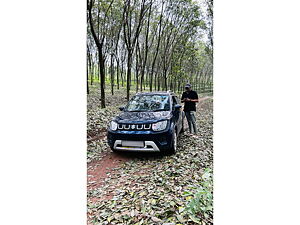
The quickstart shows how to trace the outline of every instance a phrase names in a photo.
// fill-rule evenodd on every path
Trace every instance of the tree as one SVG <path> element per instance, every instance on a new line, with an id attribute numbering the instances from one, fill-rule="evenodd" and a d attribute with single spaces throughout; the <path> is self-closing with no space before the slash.
<path id="1" fill-rule="evenodd" d="M 136 91 L 143 91 L 147 86 L 150 91 L 171 89 L 175 91 L 181 91 L 185 82 L 195 83 L 194 88 L 205 91 L 212 87 L 213 59 L 213 31 L 212 27 L 213 19 L 213 0 L 201 0 L 201 3 L 191 0 L 110 0 L 106 1 L 100 0 L 88 0 L 88 15 L 87 78 L 92 86 L 97 76 L 100 81 L 101 107 L 105 107 L 105 80 L 110 81 L 111 94 L 114 94 L 115 84 L 118 88 L 126 86 L 126 99 L 129 100 L 132 80 L 136 82 Z"/>
<path id="2" fill-rule="evenodd" d="M 97 13 L 98 23 L 98 35 L 96 32 L 94 26 L 92 10 L 94 5 L 94 0 L 88 0 L 88 7 L 87 5 L 88 13 L 88 19 L 90 27 L 91 32 L 96 45 L 98 49 L 99 65 L 100 75 L 100 79 L 101 99 L 101 107 L 105 109 L 105 55 L 104 46 L 106 35 L 106 31 L 107 27 L 105 23 L 108 15 L 108 12 L 112 5 L 113 1 L 114 0 L 112 0 L 108 6 L 102 6 L 107 9 L 106 10 L 104 14 L 102 22 L 100 26 L 100 2 L 98 0 L 98 15 Z M 99 32 L 99 27 L 101 27 L 101 32 Z"/>
<path id="3" fill-rule="evenodd" d="M 144 18 L 144 16 L 147 10 L 146 5 L 146 0 L 142 0 L 138 11 L 134 9 L 138 8 L 138 1 L 134 1 L 132 5 L 131 0 L 125 0 L 123 13 L 124 17 L 123 29 L 124 35 L 124 41 L 126 46 L 127 52 L 127 95 L 126 97 L 128 101 L 130 96 L 131 74 L 132 60 L 134 49 L 135 49 L 138 37 L 141 31 L 142 25 Z"/>

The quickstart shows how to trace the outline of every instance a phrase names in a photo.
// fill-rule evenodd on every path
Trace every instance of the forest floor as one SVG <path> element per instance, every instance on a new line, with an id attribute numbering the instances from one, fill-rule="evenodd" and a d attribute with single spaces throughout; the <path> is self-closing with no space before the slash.
<path id="1" fill-rule="evenodd" d="M 208 199 L 203 199 L 213 192 L 207 193 L 203 185 L 207 171 L 213 171 L 213 101 L 212 96 L 200 95 L 200 101 L 197 105 L 197 112 L 196 116 L 199 133 L 195 136 L 189 135 L 187 131 L 179 136 L 177 154 L 170 156 L 165 156 L 155 153 L 113 153 L 107 145 L 106 134 L 106 128 L 109 121 L 119 112 L 118 107 L 125 104 L 125 89 L 116 90 L 113 96 L 107 91 L 107 108 L 101 110 L 98 86 L 93 85 L 88 96 L 87 113 L 87 140 L 88 144 L 87 155 L 87 190 L 88 224 L 140 224 L 162 224 L 167 225 L 190 224 L 212 224 L 212 206 L 205 207 L 205 203 Z M 206 195 L 201 195 L 201 209 L 191 211 L 191 204 L 199 188 Z M 185 129 L 187 130 L 187 125 L 185 120 Z"/>

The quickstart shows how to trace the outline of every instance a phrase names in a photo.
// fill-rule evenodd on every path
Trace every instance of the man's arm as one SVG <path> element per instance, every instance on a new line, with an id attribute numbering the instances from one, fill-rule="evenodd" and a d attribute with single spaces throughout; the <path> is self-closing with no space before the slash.
<path id="1" fill-rule="evenodd" d="M 185 99 L 184 94 L 183 92 L 181 99 L 181 103 L 186 101 L 186 97 Z"/>
<path id="2" fill-rule="evenodd" d="M 191 99 L 187 98 L 185 101 L 195 102 L 199 102 L 199 100 L 197 99 Z"/>
<path id="3" fill-rule="evenodd" d="M 195 94 L 192 99 L 186 99 L 186 101 L 195 102 L 199 102 L 198 95 L 195 91 Z"/>
<path id="4" fill-rule="evenodd" d="M 195 99 L 193 99 L 195 103 L 196 101 L 198 104 L 199 101 L 197 92 L 195 92 Z"/>

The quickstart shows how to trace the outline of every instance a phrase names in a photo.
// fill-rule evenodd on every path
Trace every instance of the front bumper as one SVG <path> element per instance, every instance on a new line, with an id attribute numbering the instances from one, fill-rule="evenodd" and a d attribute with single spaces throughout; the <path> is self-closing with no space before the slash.
<path id="1" fill-rule="evenodd" d="M 170 149 L 172 144 L 172 139 L 173 135 L 170 129 L 162 132 L 146 131 L 111 131 L 109 130 L 107 134 L 108 143 L 111 148 L 115 150 L 124 151 L 150 152 L 162 152 L 166 151 Z M 127 141 L 143 141 L 144 143 L 144 147 L 126 147 L 122 146 L 122 140 Z"/>
<path id="2" fill-rule="evenodd" d="M 135 151 L 142 152 L 158 152 L 160 151 L 156 144 L 152 141 L 145 141 L 144 143 L 144 147 L 137 147 L 129 146 L 131 147 L 123 146 L 122 145 L 122 140 L 116 140 L 114 144 L 113 149 L 120 151 Z"/>

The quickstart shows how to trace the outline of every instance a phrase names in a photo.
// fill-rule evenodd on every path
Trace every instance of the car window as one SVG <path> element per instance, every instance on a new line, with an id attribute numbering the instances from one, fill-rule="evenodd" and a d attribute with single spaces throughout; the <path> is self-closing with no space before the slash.
<path id="1" fill-rule="evenodd" d="M 174 96 L 172 96 L 173 103 L 176 105 L 177 104 L 178 104 L 177 98 Z"/>
<path id="2" fill-rule="evenodd" d="M 169 111 L 170 109 L 170 100 L 168 95 L 136 95 L 130 100 L 125 108 L 125 110 L 131 112 L 135 111 L 139 112 L 146 111 Z"/>
<path id="3" fill-rule="evenodd" d="M 172 106 L 173 111 L 175 109 L 175 105 L 179 103 L 178 102 L 175 96 L 172 96 L 173 105 Z"/>

